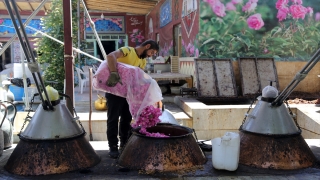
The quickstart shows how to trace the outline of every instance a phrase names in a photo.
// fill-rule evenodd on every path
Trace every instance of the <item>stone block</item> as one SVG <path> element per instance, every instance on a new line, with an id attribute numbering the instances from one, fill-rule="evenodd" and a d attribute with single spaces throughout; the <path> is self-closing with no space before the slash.
<path id="1" fill-rule="evenodd" d="M 210 140 L 218 137 L 222 137 L 226 132 L 234 132 L 239 133 L 239 131 L 237 130 L 229 130 L 225 129 L 227 130 L 195 130 L 195 132 L 197 136 L 198 140 Z"/>
<path id="2" fill-rule="evenodd" d="M 181 119 L 183 120 L 177 120 L 180 125 L 183 126 L 191 128 L 193 128 L 193 120 L 191 119 L 187 120 Z"/>

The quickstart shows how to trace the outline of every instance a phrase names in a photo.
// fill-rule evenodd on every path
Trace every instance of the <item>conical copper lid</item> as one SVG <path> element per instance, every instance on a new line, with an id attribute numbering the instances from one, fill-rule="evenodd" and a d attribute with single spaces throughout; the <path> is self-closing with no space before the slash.
<path id="1" fill-rule="evenodd" d="M 33 116 L 30 122 L 24 131 L 19 135 L 23 138 L 34 140 L 55 140 L 74 137 L 78 136 L 84 133 L 84 129 L 81 129 L 76 120 L 71 114 L 64 103 L 60 103 L 55 106 L 53 110 L 44 110 L 41 103 L 39 106 Z"/>

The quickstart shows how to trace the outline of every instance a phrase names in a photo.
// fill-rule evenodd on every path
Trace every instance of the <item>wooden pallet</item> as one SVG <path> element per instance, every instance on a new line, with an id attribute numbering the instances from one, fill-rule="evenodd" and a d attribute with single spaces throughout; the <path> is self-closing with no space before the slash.
<path id="1" fill-rule="evenodd" d="M 197 81 L 198 96 L 201 97 L 236 97 L 237 93 L 234 74 L 231 59 L 215 59 L 195 58 L 195 62 Z"/>
<path id="2" fill-rule="evenodd" d="M 270 85 L 270 81 L 273 81 L 271 85 L 278 89 L 279 89 L 279 85 L 277 73 L 275 64 L 273 58 L 240 58 L 238 59 L 239 63 L 240 74 L 241 76 L 242 94 L 243 96 L 247 96 L 259 94 L 261 93 L 263 88 L 269 85 Z"/>
<path id="3" fill-rule="evenodd" d="M 179 73 L 179 57 L 177 56 L 170 56 L 171 60 L 171 72 L 174 73 Z"/>

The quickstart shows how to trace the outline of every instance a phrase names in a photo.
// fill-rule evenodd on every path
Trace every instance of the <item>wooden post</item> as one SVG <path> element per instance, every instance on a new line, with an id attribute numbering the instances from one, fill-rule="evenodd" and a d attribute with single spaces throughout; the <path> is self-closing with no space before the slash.
<path id="1" fill-rule="evenodd" d="M 71 5 L 71 1 L 69 0 L 62 0 L 63 2 L 63 10 L 64 30 L 64 55 L 65 73 L 65 77 L 66 81 L 65 82 L 66 90 L 65 94 L 67 94 L 70 98 L 71 99 L 66 98 L 66 104 L 69 111 L 73 114 L 74 100 L 74 72 L 73 61 L 72 40 L 72 23 L 71 19 L 72 19 Z"/>

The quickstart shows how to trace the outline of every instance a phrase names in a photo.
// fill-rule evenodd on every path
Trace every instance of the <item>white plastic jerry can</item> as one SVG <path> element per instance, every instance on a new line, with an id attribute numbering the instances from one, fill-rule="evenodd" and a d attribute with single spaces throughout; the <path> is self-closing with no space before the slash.
<path id="1" fill-rule="evenodd" d="M 211 141 L 212 143 L 212 163 L 214 168 L 217 169 L 222 170 L 235 171 L 238 167 L 239 158 L 240 152 L 240 137 L 238 133 L 232 132 L 226 132 L 224 136 L 212 139 Z"/>

